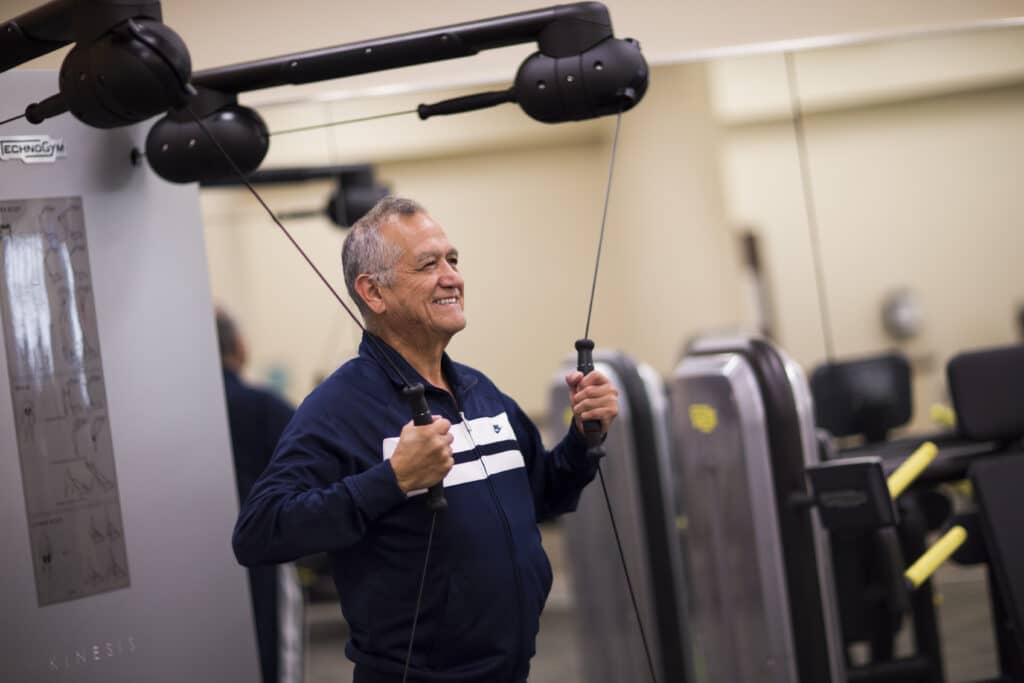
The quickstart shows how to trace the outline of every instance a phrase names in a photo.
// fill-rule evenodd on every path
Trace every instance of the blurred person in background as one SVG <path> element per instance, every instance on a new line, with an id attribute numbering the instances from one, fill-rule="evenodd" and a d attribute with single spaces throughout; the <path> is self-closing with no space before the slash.
<path id="1" fill-rule="evenodd" d="M 254 484 L 269 462 L 282 432 L 294 414 L 294 408 L 271 391 L 248 384 L 241 377 L 247 358 L 247 346 L 234 320 L 219 307 L 216 311 L 216 326 L 222 368 L 237 489 L 239 502 L 244 503 Z M 300 683 L 302 678 L 302 600 L 294 565 L 250 567 L 248 573 L 263 683 Z"/>

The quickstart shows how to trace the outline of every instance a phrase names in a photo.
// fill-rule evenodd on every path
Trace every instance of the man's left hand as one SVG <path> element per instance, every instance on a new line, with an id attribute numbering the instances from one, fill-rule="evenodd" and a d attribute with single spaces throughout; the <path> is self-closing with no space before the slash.
<path id="1" fill-rule="evenodd" d="M 618 413 L 618 392 L 607 377 L 595 370 L 585 375 L 578 371 L 572 371 L 564 377 L 569 390 L 571 408 L 575 418 L 575 424 L 578 431 L 583 434 L 583 420 L 600 420 L 602 432 L 606 434 L 611 423 Z"/>

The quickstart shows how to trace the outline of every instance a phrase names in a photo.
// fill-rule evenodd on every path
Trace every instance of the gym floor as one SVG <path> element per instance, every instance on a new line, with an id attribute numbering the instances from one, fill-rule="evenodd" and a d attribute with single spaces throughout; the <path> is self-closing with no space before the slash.
<path id="1" fill-rule="evenodd" d="M 991 625 L 986 575 L 983 568 L 945 565 L 935 575 L 940 624 L 943 639 L 946 679 L 948 683 L 984 680 L 997 675 L 997 663 Z M 555 570 L 555 580 L 547 607 L 542 617 L 536 655 L 531 666 L 530 683 L 583 683 L 576 614 L 566 572 L 561 534 L 557 525 L 544 529 L 544 543 Z M 335 602 L 318 602 L 307 607 L 308 642 L 305 683 L 350 683 L 353 665 L 345 658 L 343 650 L 348 632 Z M 905 629 L 897 648 L 902 652 L 908 651 L 911 641 Z"/>

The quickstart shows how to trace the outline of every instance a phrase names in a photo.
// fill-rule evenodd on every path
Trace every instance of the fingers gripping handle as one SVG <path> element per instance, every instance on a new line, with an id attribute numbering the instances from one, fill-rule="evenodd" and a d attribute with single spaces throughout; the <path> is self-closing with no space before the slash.
<path id="1" fill-rule="evenodd" d="M 584 434 L 588 451 L 588 455 L 594 458 L 599 458 L 605 455 L 602 443 L 602 432 L 600 420 L 586 420 L 583 422 Z M 577 370 L 585 375 L 594 370 L 592 354 L 594 347 L 594 342 L 589 339 L 581 339 L 574 342 L 578 355 Z"/>
<path id="2" fill-rule="evenodd" d="M 417 383 L 403 388 L 402 393 L 408 404 L 413 416 L 413 424 L 419 426 L 432 424 L 432 416 L 424 394 L 423 384 Z M 429 510 L 434 512 L 447 509 L 447 503 L 443 490 L 443 486 L 440 482 L 428 489 L 426 496 L 426 503 Z"/>

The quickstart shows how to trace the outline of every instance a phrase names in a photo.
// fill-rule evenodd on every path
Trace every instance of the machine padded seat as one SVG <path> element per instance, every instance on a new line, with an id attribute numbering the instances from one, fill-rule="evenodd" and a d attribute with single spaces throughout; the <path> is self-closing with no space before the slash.
<path id="1" fill-rule="evenodd" d="M 1003 663 L 1004 672 L 1014 676 L 1013 680 L 1020 680 L 1019 676 L 1024 676 L 1024 545 L 1021 541 L 1021 531 L 1024 527 L 1024 507 L 1020 503 L 1021 492 L 1024 488 L 1024 451 L 1016 451 L 980 461 L 971 468 L 970 474 L 979 502 L 979 518 L 990 558 L 990 563 L 997 590 L 993 593 L 999 597 L 1006 624 L 1005 633 L 1016 642 L 1006 644 Z"/>
<path id="2" fill-rule="evenodd" d="M 994 440 L 1011 441 L 1024 435 L 1024 344 L 960 353 L 947 364 L 948 382 L 960 431 L 967 438 L 980 441 Z"/>
<path id="3" fill-rule="evenodd" d="M 816 424 L 837 437 L 864 435 L 870 443 L 885 440 L 888 431 L 906 424 L 912 417 L 911 369 L 908 360 L 900 353 L 887 354 L 846 361 L 827 363 L 816 368 L 811 375 L 810 384 L 814 398 Z"/>

